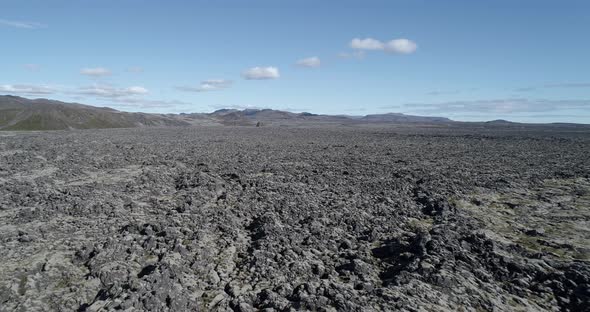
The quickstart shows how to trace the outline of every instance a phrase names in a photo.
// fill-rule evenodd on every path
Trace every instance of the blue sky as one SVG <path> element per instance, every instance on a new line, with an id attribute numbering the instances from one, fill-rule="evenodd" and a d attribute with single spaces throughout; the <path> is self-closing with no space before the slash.
<path id="1" fill-rule="evenodd" d="M 571 122 L 590 123 L 590 35 L 590 1 L 501 1 L 228 1 L 133 1 L 129 0 L 63 1 L 0 0 L 0 48 L 0 94 L 11 94 L 34 98 L 41 97 L 110 107 L 127 111 L 164 112 L 208 112 L 220 108 L 269 108 L 320 113 L 359 115 L 390 112 L 451 117 L 456 120 L 490 120 L 499 118 L 527 122 Z"/>

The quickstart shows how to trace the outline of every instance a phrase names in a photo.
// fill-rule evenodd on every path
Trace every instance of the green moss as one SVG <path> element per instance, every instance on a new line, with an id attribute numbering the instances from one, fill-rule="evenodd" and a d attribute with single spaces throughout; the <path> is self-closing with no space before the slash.
<path id="1" fill-rule="evenodd" d="M 158 256 L 154 255 L 149 255 L 144 258 L 145 263 L 156 263 L 158 260 Z"/>
<path id="2" fill-rule="evenodd" d="M 91 118 L 79 126 L 81 128 L 87 129 L 100 128 L 116 128 L 120 127 L 131 126 L 130 124 L 123 124 L 112 121 L 109 121 L 98 116 L 92 116 Z"/>
<path id="3" fill-rule="evenodd" d="M 423 230 L 429 231 L 432 228 L 433 224 L 433 220 L 431 219 L 417 219 L 413 218 L 409 220 L 408 225 L 412 231 Z"/>
<path id="4" fill-rule="evenodd" d="M 40 115 L 33 115 L 10 126 L 3 128 L 3 130 L 55 130 L 68 129 L 67 125 L 59 120 L 50 120 Z"/>
<path id="5" fill-rule="evenodd" d="M 63 279 L 62 279 L 56 284 L 55 288 L 60 289 L 66 288 L 71 286 L 72 284 L 70 280 L 65 278 Z"/>
<path id="6" fill-rule="evenodd" d="M 17 131 L 56 130 L 63 130 L 72 128 L 83 129 L 93 129 L 114 128 L 135 127 L 134 122 L 116 114 L 105 114 L 90 110 L 64 109 L 44 110 L 46 109 L 29 111 L 21 109 L 7 109 L 0 110 L 0 130 Z"/>
<path id="7" fill-rule="evenodd" d="M 469 195 L 464 198 L 454 198 L 450 201 L 459 209 L 464 211 L 480 222 L 483 227 L 511 242 L 518 244 L 532 252 L 544 252 L 560 258 L 584 260 L 590 258 L 585 246 L 588 246 L 588 233 L 585 229 L 584 221 L 590 214 L 590 199 L 588 195 L 590 191 L 590 180 L 581 179 L 546 180 L 543 184 L 526 189 L 506 190 L 502 193 L 492 192 L 480 192 Z M 531 236 L 524 234 L 522 229 L 544 229 L 544 237 Z M 573 248 L 566 246 L 561 247 L 561 242 L 568 242 Z M 544 244 L 542 239 L 554 244 Z"/>
<path id="8" fill-rule="evenodd" d="M 1 110 L 0 113 L 0 126 L 4 126 L 6 125 L 14 119 L 21 111 L 22 110 L 14 109 L 8 109 L 4 110 Z"/>
<path id="9" fill-rule="evenodd" d="M 22 296 L 25 295 L 26 291 L 26 285 L 28 281 L 28 276 L 24 274 L 20 277 L 19 281 L 18 290 L 18 294 Z"/>
<path id="10" fill-rule="evenodd" d="M 507 303 L 512 307 L 520 307 L 521 305 L 515 300 L 513 300 L 515 299 L 511 297 L 509 298 Z"/>

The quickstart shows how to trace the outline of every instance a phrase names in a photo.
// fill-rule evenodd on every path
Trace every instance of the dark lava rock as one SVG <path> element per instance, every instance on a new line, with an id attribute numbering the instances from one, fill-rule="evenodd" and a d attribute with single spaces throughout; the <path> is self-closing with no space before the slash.
<path id="1" fill-rule="evenodd" d="M 458 125 L 449 128 L 412 126 L 383 128 L 371 127 L 280 128 L 269 125 L 258 128 L 225 127 L 126 129 L 9 134 L 0 139 L 0 311 L 194 311 L 205 310 L 228 311 L 430 311 L 463 309 L 467 311 L 587 311 L 590 304 L 589 232 L 586 225 L 590 200 L 590 137 L 587 132 L 532 127 L 526 131 Z"/>

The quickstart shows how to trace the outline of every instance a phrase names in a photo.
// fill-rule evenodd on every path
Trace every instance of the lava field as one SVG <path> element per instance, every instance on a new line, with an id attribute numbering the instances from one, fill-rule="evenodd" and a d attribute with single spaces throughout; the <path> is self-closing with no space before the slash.
<path id="1" fill-rule="evenodd" d="M 590 132 L 567 130 L 448 129 L 441 127 L 402 126 L 398 127 L 333 127 L 301 128 L 277 127 L 217 127 L 153 128 L 0 133 L 0 311 L 353 311 L 590 311 Z"/>

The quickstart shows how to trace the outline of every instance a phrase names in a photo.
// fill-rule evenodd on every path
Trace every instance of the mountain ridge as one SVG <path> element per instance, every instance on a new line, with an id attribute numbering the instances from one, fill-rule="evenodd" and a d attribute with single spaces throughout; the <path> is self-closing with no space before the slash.
<path id="1" fill-rule="evenodd" d="M 190 123 L 177 119 L 158 114 L 136 113 L 123 112 L 106 107 L 98 107 L 77 103 L 69 103 L 46 99 L 28 99 L 16 96 L 0 96 L 0 130 L 54 130 L 77 129 L 124 128 L 158 126 L 176 126 L 189 125 Z"/>
<path id="2" fill-rule="evenodd" d="M 264 126 L 271 125 L 288 126 L 311 125 L 341 125 L 400 124 L 418 124 L 443 125 L 466 124 L 478 125 L 490 127 L 517 127 L 525 125 L 549 125 L 567 127 L 584 127 L 584 124 L 557 123 L 551 124 L 526 124 L 502 120 L 494 120 L 482 122 L 462 122 L 443 117 L 419 116 L 399 113 L 370 114 L 363 116 L 317 114 L 306 112 L 296 113 L 287 111 L 268 109 L 246 109 L 224 108 L 216 110 L 210 113 L 196 113 L 162 114 L 135 112 L 126 112 L 107 107 L 99 107 L 77 103 L 70 103 L 47 99 L 29 99 L 22 97 L 10 95 L 0 95 L 0 130 L 57 130 L 80 129 L 124 128 L 173 126 L 211 125 L 222 126 Z"/>

